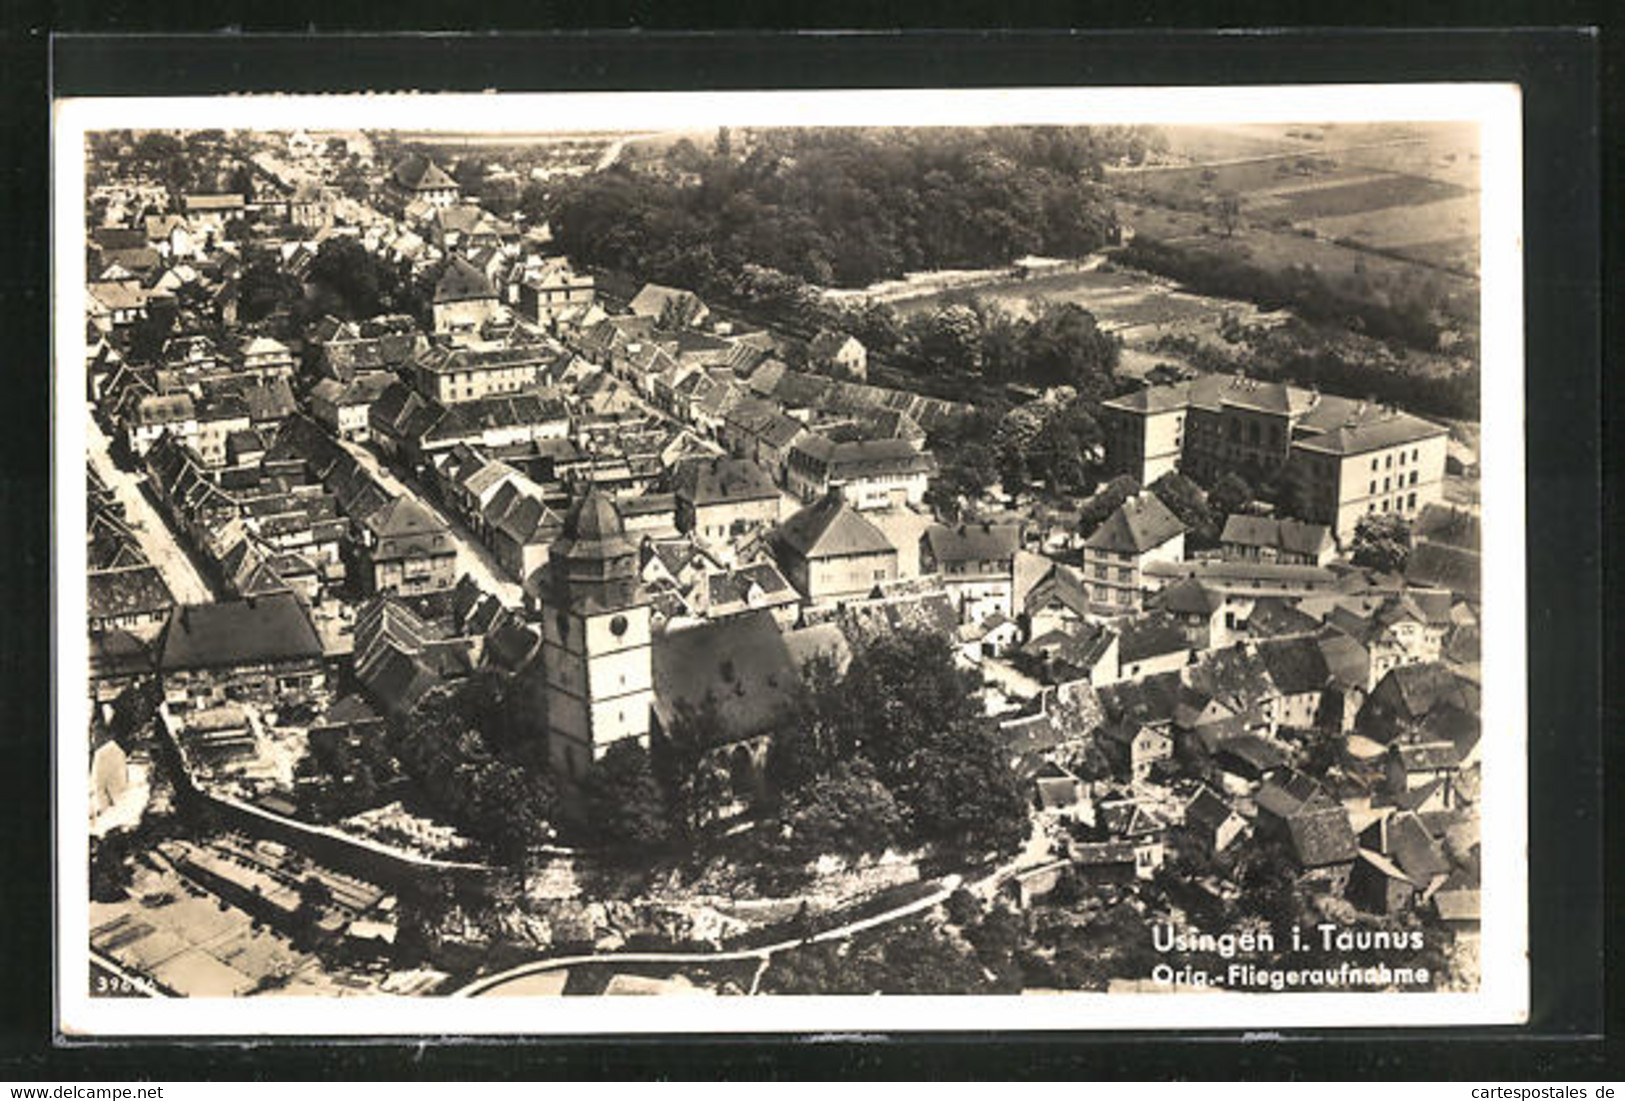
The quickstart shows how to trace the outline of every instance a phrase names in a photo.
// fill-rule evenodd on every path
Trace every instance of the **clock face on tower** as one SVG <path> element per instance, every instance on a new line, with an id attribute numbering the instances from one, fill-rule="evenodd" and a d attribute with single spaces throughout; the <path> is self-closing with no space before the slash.
<path id="1" fill-rule="evenodd" d="M 616 637 L 620 637 L 624 635 L 628 628 L 628 621 L 625 616 L 618 614 L 612 618 L 609 624 L 609 629 Z"/>

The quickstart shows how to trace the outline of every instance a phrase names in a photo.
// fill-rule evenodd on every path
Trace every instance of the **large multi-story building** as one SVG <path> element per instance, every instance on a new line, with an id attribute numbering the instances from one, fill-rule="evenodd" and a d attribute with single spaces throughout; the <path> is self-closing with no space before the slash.
<path id="1" fill-rule="evenodd" d="M 1286 473 L 1300 518 L 1329 526 L 1340 541 L 1349 539 L 1360 516 L 1383 511 L 1412 515 L 1442 494 L 1447 428 L 1380 404 L 1242 376 L 1209 375 L 1189 382 L 1153 387 L 1101 403 L 1101 423 L 1107 439 L 1108 461 L 1115 471 L 1132 475 L 1145 484 L 1176 468 L 1204 480 L 1230 471 L 1258 481 Z"/>
<path id="2" fill-rule="evenodd" d="M 1092 610 L 1102 615 L 1126 615 L 1140 612 L 1143 586 L 1142 571 L 1155 562 L 1177 562 L 1183 558 L 1185 525 L 1149 490 L 1129 498 L 1085 540 L 1083 551 L 1083 571 Z"/>
<path id="3" fill-rule="evenodd" d="M 574 310 L 584 310 L 594 303 L 596 294 L 594 277 L 576 273 L 565 258 L 556 256 L 519 270 L 520 278 L 512 287 L 518 312 L 527 319 L 545 327 L 560 316 Z"/>
<path id="4" fill-rule="evenodd" d="M 558 774 L 575 780 L 614 743 L 629 739 L 648 746 L 653 700 L 650 602 L 638 578 L 638 550 L 627 537 L 621 517 L 609 498 L 595 489 L 588 491 L 567 514 L 561 539 L 553 546 L 542 572 L 540 593 L 549 759 Z"/>
<path id="5" fill-rule="evenodd" d="M 839 490 L 833 490 L 788 518 L 769 536 L 769 543 L 781 569 L 809 604 L 867 596 L 878 584 L 898 577 L 898 552 L 880 529 L 854 510 Z"/>
<path id="6" fill-rule="evenodd" d="M 1294 442 L 1290 464 L 1297 511 L 1305 518 L 1331 527 L 1341 541 L 1350 539 L 1361 517 L 1370 514 L 1398 514 L 1409 518 L 1417 516 L 1425 505 L 1441 501 L 1448 434 L 1447 428 L 1408 414 L 1391 412 L 1379 419 L 1341 427 Z"/>
<path id="7" fill-rule="evenodd" d="M 414 360 L 411 368 L 414 384 L 419 393 L 447 405 L 475 401 L 489 397 L 517 393 L 533 385 L 541 372 L 555 356 L 547 346 L 538 344 L 514 347 L 475 348 L 435 346 Z"/>
<path id="8" fill-rule="evenodd" d="M 839 490 L 854 507 L 862 509 L 921 504 L 934 468 L 933 458 L 902 439 L 868 439 L 837 442 L 822 434 L 810 433 L 791 446 L 786 461 L 787 483 L 792 492 L 805 501 L 817 500 L 830 490 Z"/>

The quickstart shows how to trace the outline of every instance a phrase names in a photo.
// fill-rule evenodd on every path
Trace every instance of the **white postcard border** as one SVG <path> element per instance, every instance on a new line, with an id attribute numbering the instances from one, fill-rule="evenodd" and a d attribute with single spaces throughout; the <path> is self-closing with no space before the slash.
<path id="1" fill-rule="evenodd" d="M 61 100 L 55 106 L 53 141 L 54 307 L 53 521 L 54 549 L 55 780 L 56 1020 L 65 1036 L 334 1036 L 719 1032 L 871 1032 L 1099 1029 L 1281 1029 L 1513 1024 L 1527 1020 L 1529 995 L 1527 907 L 1527 726 L 1520 92 L 1514 84 L 1438 84 L 1253 87 L 619 93 L 238 96 Z M 1483 586 L 1482 983 L 1473 993 L 1118 995 L 592 999 L 412 998 L 106 999 L 88 995 L 88 787 L 78 738 L 88 725 L 85 572 L 84 418 L 84 136 L 89 130 L 194 128 L 480 130 L 519 132 L 793 125 L 1195 124 L 1220 122 L 1450 121 L 1479 123 L 1481 140 Z"/>

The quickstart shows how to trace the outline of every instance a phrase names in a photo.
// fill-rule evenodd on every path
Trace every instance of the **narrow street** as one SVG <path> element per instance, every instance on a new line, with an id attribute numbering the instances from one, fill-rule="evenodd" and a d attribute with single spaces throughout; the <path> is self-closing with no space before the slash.
<path id="1" fill-rule="evenodd" d="M 343 441 L 342 445 L 387 489 L 396 494 L 414 499 L 447 524 L 457 547 L 457 567 L 459 575 L 471 574 L 483 590 L 496 596 L 506 606 L 517 609 L 523 602 L 523 589 L 501 566 L 490 551 L 452 514 L 442 508 L 416 485 L 408 481 L 382 462 L 373 451 L 352 441 Z"/>
<path id="2" fill-rule="evenodd" d="M 127 521 L 147 559 L 158 568 L 176 601 L 180 603 L 205 603 L 213 601 L 216 597 L 166 521 L 140 489 L 145 477 L 121 470 L 112 461 L 109 450 L 110 441 L 94 418 L 86 415 L 87 457 L 97 473 L 114 493 L 116 498 L 124 507 Z"/>

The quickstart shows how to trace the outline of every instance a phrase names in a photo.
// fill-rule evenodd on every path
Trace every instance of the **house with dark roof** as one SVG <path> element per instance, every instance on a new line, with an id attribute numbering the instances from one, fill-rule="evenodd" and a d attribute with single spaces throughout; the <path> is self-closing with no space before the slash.
<path id="1" fill-rule="evenodd" d="M 1344 888 L 1359 852 L 1358 842 L 1353 830 L 1348 811 L 1340 804 L 1325 808 L 1302 810 L 1287 821 L 1287 830 L 1290 847 L 1306 880 L 1317 884 L 1332 893 L 1340 893 Z"/>
<path id="2" fill-rule="evenodd" d="M 838 490 L 833 490 L 783 521 L 769 536 L 769 546 L 781 570 L 809 604 L 866 595 L 880 583 L 898 577 L 898 552 L 881 530 L 855 510 Z"/>
<path id="3" fill-rule="evenodd" d="M 1152 613 L 1116 621 L 1113 625 L 1119 636 L 1118 665 L 1123 679 L 1135 679 L 1183 669 L 1189 661 L 1191 648 L 1183 626 L 1174 618 L 1165 614 Z"/>
<path id="4" fill-rule="evenodd" d="M 1093 608 L 1098 614 L 1123 615 L 1137 613 L 1142 607 L 1143 571 L 1154 562 L 1178 562 L 1184 558 L 1185 526 L 1152 491 L 1142 491 L 1127 499 L 1085 539 L 1083 550 L 1083 574 Z"/>
<path id="5" fill-rule="evenodd" d="M 1479 686 L 1440 663 L 1421 663 L 1394 668 L 1385 675 L 1366 699 L 1356 720 L 1356 729 L 1360 735 L 1382 746 L 1413 740 L 1432 740 L 1430 730 L 1447 723 L 1453 729 L 1464 724 L 1460 717 L 1464 716 L 1476 722 L 1480 714 L 1481 692 Z"/>
<path id="6" fill-rule="evenodd" d="M 958 609 L 963 623 L 980 623 L 992 615 L 1014 616 L 1015 558 L 1021 546 L 1020 524 L 962 523 L 956 525 L 936 524 L 927 527 L 920 541 L 920 567 L 922 573 L 937 576 Z"/>
<path id="7" fill-rule="evenodd" d="M 1447 740 L 1390 744 L 1388 749 L 1386 777 L 1387 789 L 1392 796 L 1400 799 L 1425 789 L 1427 797 L 1411 807 L 1415 811 L 1452 810 L 1460 800 L 1457 786 L 1460 764 L 1456 744 Z"/>
<path id="8" fill-rule="evenodd" d="M 396 205 L 403 208 L 411 203 L 421 203 L 432 209 L 448 207 L 461 201 L 460 185 L 430 158 L 413 152 L 402 158 L 392 169 L 387 183 Z"/>
<path id="9" fill-rule="evenodd" d="M 365 443 L 370 437 L 370 416 L 372 405 L 398 380 L 393 373 L 379 370 L 359 372 L 348 383 L 329 378 L 320 379 L 310 390 L 308 397 L 311 414 L 341 439 Z"/>
<path id="10" fill-rule="evenodd" d="M 1196 578 L 1183 578 L 1151 594 L 1144 601 L 1146 610 L 1170 617 L 1182 625 L 1190 649 L 1199 650 L 1229 645 L 1234 639 L 1238 618 L 1233 602 Z"/>
<path id="11" fill-rule="evenodd" d="M 1120 679 L 1121 668 L 1118 632 L 1110 627 L 1079 619 L 1034 635 L 1021 645 L 1022 652 L 1039 658 L 1043 662 L 1042 677 L 1048 683 L 1082 680 L 1097 686 L 1113 683 Z"/>
<path id="12" fill-rule="evenodd" d="M 368 593 L 419 595 L 451 589 L 456 583 L 457 549 L 446 524 L 413 498 L 404 496 L 394 498 L 364 517 L 363 578 Z"/>
<path id="13" fill-rule="evenodd" d="M 801 436 L 788 450 L 784 463 L 786 487 L 803 500 L 812 500 L 832 490 L 839 490 L 855 507 L 862 509 L 921 504 L 935 464 L 931 456 L 904 439 L 858 439 L 837 441 L 824 434 L 813 432 Z"/>
<path id="14" fill-rule="evenodd" d="M 1023 600 L 1022 612 L 1027 622 L 1030 639 L 1036 639 L 1058 630 L 1064 631 L 1074 624 L 1082 622 L 1091 614 L 1087 587 L 1072 568 L 1056 562 L 1046 572 L 1028 591 Z"/>
<path id="15" fill-rule="evenodd" d="M 1200 843 L 1204 851 L 1213 856 L 1220 854 L 1246 830 L 1248 824 L 1231 803 L 1204 784 L 1184 806 L 1184 826 Z"/>
<path id="16" fill-rule="evenodd" d="M 1408 589 L 1375 599 L 1357 598 L 1342 601 L 1327 615 L 1327 623 L 1358 641 L 1370 656 L 1370 688 L 1392 669 L 1421 662 L 1437 662 L 1441 656 L 1444 638 L 1451 626 L 1451 595 L 1444 590 Z"/>
<path id="17" fill-rule="evenodd" d="M 1330 531 L 1325 525 L 1307 523 L 1287 518 L 1232 514 L 1227 518 L 1220 540 L 1221 553 L 1227 559 L 1324 566 L 1335 556 L 1337 547 Z"/>
<path id="18" fill-rule="evenodd" d="M 144 640 L 151 640 L 162 628 L 176 602 L 157 567 L 143 563 L 114 569 L 93 570 L 86 575 L 87 587 L 86 593 L 89 628 L 93 634 L 115 631 L 126 632 Z"/>
<path id="19" fill-rule="evenodd" d="M 753 532 L 773 528 L 781 519 L 782 497 L 766 470 L 749 459 L 715 456 L 679 460 L 671 474 L 671 487 L 676 499 L 678 528 L 720 547 L 730 547 Z"/>
<path id="20" fill-rule="evenodd" d="M 722 619 L 761 609 L 771 612 L 781 629 L 793 628 L 799 617 L 800 595 L 772 562 L 762 561 L 708 574 L 692 590 L 695 610 L 710 619 Z"/>
<path id="21" fill-rule="evenodd" d="M 234 601 L 177 606 L 171 613 L 160 644 L 158 665 L 166 701 L 172 709 L 201 709 L 237 699 L 289 702 L 310 698 L 324 687 L 326 678 L 321 640 L 304 604 L 291 591 Z"/>
<path id="22" fill-rule="evenodd" d="M 498 293 L 485 273 L 460 254 L 452 256 L 434 289 L 432 307 L 435 333 L 464 336 L 477 333 L 487 324 L 503 315 Z"/>
<path id="23" fill-rule="evenodd" d="M 1256 651 L 1277 691 L 1274 715 L 1277 726 L 1306 731 L 1315 726 L 1321 714 L 1324 692 L 1332 680 L 1324 654 L 1314 638 L 1304 635 L 1298 637 L 1261 641 L 1256 644 Z"/>
<path id="24" fill-rule="evenodd" d="M 1171 759 L 1174 754 L 1174 740 L 1167 725 L 1143 725 L 1129 717 L 1103 726 L 1097 735 L 1103 748 L 1112 759 L 1118 778 L 1139 784 L 1150 779 L 1153 768 L 1160 763 Z"/>

